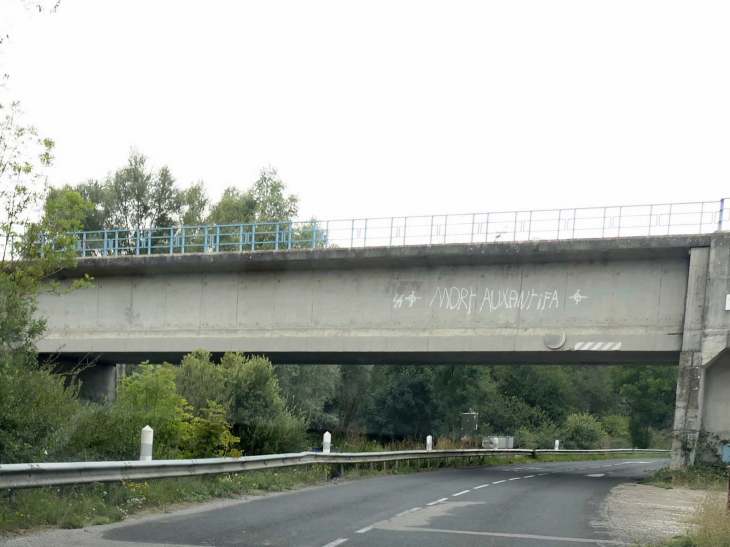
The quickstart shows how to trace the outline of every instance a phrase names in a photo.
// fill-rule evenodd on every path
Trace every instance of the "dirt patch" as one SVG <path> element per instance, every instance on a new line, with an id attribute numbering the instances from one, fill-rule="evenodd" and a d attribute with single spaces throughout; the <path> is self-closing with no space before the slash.
<path id="1" fill-rule="evenodd" d="M 603 515 L 612 539 L 624 542 L 652 542 L 682 535 L 687 532 L 690 520 L 709 494 L 705 491 L 678 488 L 666 489 L 637 484 L 622 484 L 612 489 L 603 507 Z"/>

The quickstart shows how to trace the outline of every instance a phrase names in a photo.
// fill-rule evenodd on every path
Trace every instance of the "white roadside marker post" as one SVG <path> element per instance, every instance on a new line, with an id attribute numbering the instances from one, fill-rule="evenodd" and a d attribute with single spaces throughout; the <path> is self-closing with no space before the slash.
<path id="1" fill-rule="evenodd" d="M 323 451 L 322 449 L 323 454 L 330 454 L 331 444 L 331 435 L 329 432 L 325 432 L 323 436 Z"/>
<path id="2" fill-rule="evenodd" d="M 141 431 L 140 459 L 140 461 L 152 461 L 153 437 L 153 429 L 147 424 Z"/>
<path id="3" fill-rule="evenodd" d="M 428 435 L 426 439 L 426 450 L 428 451 L 432 451 L 433 447 L 433 437 L 430 435 Z"/>
<path id="4" fill-rule="evenodd" d="M 331 435 L 327 430 L 323 435 L 323 439 L 322 454 L 330 454 L 331 444 Z M 325 481 L 328 478 L 327 465 L 325 462 L 323 465 L 325 473 Z"/>
<path id="5" fill-rule="evenodd" d="M 555 440 L 554 450 L 556 451 L 559 450 L 559 446 L 560 442 L 559 440 Z"/>

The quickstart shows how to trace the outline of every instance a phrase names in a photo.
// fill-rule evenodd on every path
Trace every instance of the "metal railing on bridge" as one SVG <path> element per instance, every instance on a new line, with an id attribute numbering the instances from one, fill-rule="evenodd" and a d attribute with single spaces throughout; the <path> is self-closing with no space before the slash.
<path id="1" fill-rule="evenodd" d="M 679 235 L 708 233 L 730 228 L 730 200 L 723 199 L 718 201 L 622 206 L 422 216 L 336 220 L 286 221 L 242 224 L 91 231 L 73 233 L 77 240 L 77 252 L 80 257 L 135 255 L 202 253 L 244 251 L 395 246 L 494 242 Z"/>

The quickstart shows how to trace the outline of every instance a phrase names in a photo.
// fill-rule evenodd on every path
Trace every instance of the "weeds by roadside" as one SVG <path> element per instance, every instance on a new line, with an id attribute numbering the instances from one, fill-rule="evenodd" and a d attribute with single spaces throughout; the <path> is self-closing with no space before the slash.
<path id="1" fill-rule="evenodd" d="M 728 480 L 728 472 L 724 465 L 716 465 L 704 463 L 697 463 L 693 467 L 686 469 L 662 469 L 655 472 L 641 481 L 644 484 L 664 488 L 670 488 L 677 487 L 694 489 L 723 490 L 727 488 Z"/>

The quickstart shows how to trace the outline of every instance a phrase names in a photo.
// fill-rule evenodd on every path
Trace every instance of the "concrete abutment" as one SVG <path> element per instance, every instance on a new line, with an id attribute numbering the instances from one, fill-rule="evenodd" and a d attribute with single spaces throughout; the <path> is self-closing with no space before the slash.
<path id="1" fill-rule="evenodd" d="M 726 309 L 726 300 L 730 294 L 730 233 L 717 233 L 712 236 L 709 248 L 693 248 L 690 252 L 690 263 L 682 349 L 680 356 L 672 452 L 672 467 L 685 467 L 693 465 L 698 458 L 716 459 L 723 444 L 730 441 L 730 311 Z"/>

